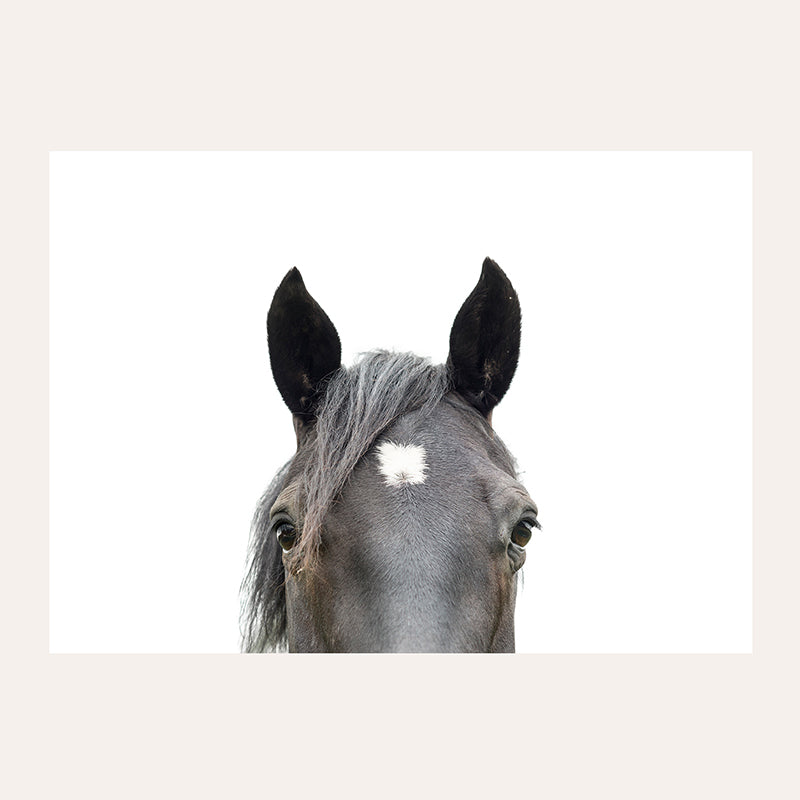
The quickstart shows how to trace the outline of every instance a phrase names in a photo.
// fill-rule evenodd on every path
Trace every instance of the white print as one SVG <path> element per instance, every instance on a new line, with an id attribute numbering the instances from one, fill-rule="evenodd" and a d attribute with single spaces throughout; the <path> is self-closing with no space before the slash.
<path id="1" fill-rule="evenodd" d="M 419 446 L 398 444 L 388 440 L 377 447 L 377 452 L 380 462 L 380 469 L 386 480 L 386 485 L 419 484 L 425 481 L 427 466 L 425 460 L 425 449 Z"/>

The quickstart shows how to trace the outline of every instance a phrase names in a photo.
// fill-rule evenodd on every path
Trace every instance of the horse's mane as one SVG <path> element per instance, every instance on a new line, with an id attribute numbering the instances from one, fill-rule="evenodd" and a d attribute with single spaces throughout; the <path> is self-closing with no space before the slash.
<path id="1" fill-rule="evenodd" d="M 312 562 L 319 544 L 322 521 L 330 506 L 343 489 L 352 471 L 380 434 L 398 417 L 413 410 L 434 408 L 451 389 L 451 379 L 447 365 L 432 365 L 429 360 L 410 353 L 375 351 L 362 355 L 352 367 L 340 369 L 329 379 L 307 439 L 294 458 L 280 470 L 260 500 L 252 522 L 248 570 L 242 585 L 242 650 L 247 653 L 286 649 L 285 575 L 281 551 L 275 536 L 270 534 L 269 511 L 282 489 L 296 478 L 305 514 L 297 546 L 292 551 L 292 564 L 306 566 Z"/>
<path id="2" fill-rule="evenodd" d="M 242 652 L 253 652 L 280 651 L 286 649 L 286 624 L 285 577 L 280 547 L 275 536 L 269 536 L 269 512 L 282 488 L 292 461 L 280 469 L 260 499 L 252 521 L 248 559 L 248 568 L 240 589 L 243 602 L 240 624 L 242 639 L 241 646 Z"/>

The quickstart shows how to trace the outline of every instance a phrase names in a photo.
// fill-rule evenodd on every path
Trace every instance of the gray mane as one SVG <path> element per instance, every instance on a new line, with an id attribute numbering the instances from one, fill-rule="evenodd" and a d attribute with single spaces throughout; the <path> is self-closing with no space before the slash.
<path id="1" fill-rule="evenodd" d="M 308 437 L 293 459 L 278 474 L 260 500 L 252 523 L 249 567 L 242 586 L 245 602 L 243 610 L 243 651 L 256 652 L 285 647 L 286 616 L 284 586 L 285 577 L 280 549 L 269 528 L 269 510 L 284 487 L 297 479 L 304 515 L 299 543 L 292 551 L 293 566 L 306 566 L 312 563 L 319 545 L 321 526 L 328 509 L 341 492 L 354 468 L 384 430 L 397 418 L 410 411 L 434 408 L 452 388 L 447 365 L 432 365 L 429 360 L 410 353 L 375 351 L 362 355 L 351 368 L 340 368 L 329 380 Z"/>
<path id="2" fill-rule="evenodd" d="M 242 652 L 266 652 L 272 650 L 280 651 L 286 648 L 286 628 L 285 579 L 280 547 L 275 537 L 269 535 L 269 511 L 283 487 L 291 462 L 280 469 L 260 499 L 251 524 L 250 542 L 248 552 L 248 567 L 240 588 L 242 607 L 240 619 L 241 645 Z"/>

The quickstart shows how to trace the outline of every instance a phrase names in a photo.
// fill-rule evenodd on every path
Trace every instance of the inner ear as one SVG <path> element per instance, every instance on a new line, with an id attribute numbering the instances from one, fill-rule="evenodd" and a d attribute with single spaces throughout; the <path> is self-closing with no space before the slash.
<path id="1" fill-rule="evenodd" d="M 456 316 L 450 335 L 450 350 L 448 361 L 455 389 L 488 418 L 509 387 L 518 363 L 521 332 L 521 311 L 516 292 L 506 275 L 493 260 L 485 258 L 480 279 Z"/>
<path id="2" fill-rule="evenodd" d="M 273 377 L 286 404 L 293 413 L 306 420 L 312 416 L 320 395 L 324 380 L 341 366 L 341 345 L 336 329 L 326 313 L 307 291 L 299 271 L 294 267 L 286 275 L 276 291 L 267 318 L 268 347 Z"/>

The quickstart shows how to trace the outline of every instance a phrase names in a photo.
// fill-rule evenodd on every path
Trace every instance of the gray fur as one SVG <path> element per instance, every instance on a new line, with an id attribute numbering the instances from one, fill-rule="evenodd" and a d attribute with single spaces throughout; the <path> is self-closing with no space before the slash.
<path id="1" fill-rule="evenodd" d="M 298 422 L 298 450 L 261 498 L 252 524 L 249 566 L 243 585 L 242 648 L 245 652 L 292 650 L 309 651 L 514 651 L 513 615 L 519 571 L 525 552 L 509 544 L 508 533 L 533 503 L 517 480 L 515 461 L 483 415 L 452 388 L 450 370 L 413 354 L 376 351 L 363 355 L 350 369 L 340 369 L 327 381 L 313 422 Z M 383 439 L 424 446 L 431 469 L 425 484 L 387 487 L 380 474 L 373 448 Z M 291 494 L 301 530 L 297 546 L 283 555 L 270 522 L 270 510 L 280 494 Z"/>
<path id="2" fill-rule="evenodd" d="M 319 544 L 319 535 L 324 518 L 334 500 L 338 496 L 356 465 L 370 448 L 377 437 L 399 416 L 415 409 L 426 410 L 436 405 L 451 387 L 445 365 L 433 366 L 429 360 L 410 353 L 395 353 L 379 350 L 366 354 L 350 369 L 342 369 L 334 374 L 326 388 L 309 441 L 305 446 L 307 454 L 299 488 L 304 507 L 303 536 L 295 558 L 307 561 L 312 558 Z"/>
<path id="3" fill-rule="evenodd" d="M 379 350 L 365 354 L 350 368 L 337 370 L 326 386 L 316 416 L 294 458 L 278 473 L 258 504 L 251 528 L 248 569 L 243 583 L 242 648 L 246 653 L 285 649 L 286 612 L 284 602 L 284 573 L 280 551 L 270 530 L 269 511 L 283 487 L 296 479 L 300 496 L 305 500 L 302 536 L 292 559 L 296 569 L 312 560 L 318 547 L 322 522 L 330 506 L 341 491 L 355 466 L 386 427 L 403 414 L 417 408 L 427 409 L 435 406 L 451 387 L 447 368 L 411 353 L 395 353 Z"/>

